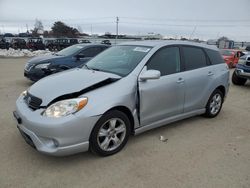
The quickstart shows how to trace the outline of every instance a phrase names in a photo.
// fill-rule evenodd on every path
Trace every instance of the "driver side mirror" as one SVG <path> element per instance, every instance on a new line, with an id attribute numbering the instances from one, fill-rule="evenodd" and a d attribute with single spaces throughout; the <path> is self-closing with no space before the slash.
<path id="1" fill-rule="evenodd" d="M 81 58 L 85 58 L 85 55 L 83 54 L 79 54 L 75 56 L 76 60 L 80 60 Z"/>
<path id="2" fill-rule="evenodd" d="M 160 71 L 156 70 L 148 70 L 144 72 L 139 76 L 141 77 L 139 77 L 141 81 L 151 80 L 155 79 L 159 79 L 161 75 Z"/>

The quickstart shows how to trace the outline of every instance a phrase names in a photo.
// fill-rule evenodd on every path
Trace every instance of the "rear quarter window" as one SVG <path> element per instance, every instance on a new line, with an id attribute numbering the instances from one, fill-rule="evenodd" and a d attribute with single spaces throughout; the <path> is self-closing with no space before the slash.
<path id="1" fill-rule="evenodd" d="M 216 64 L 220 64 L 225 63 L 222 57 L 222 56 L 218 51 L 209 49 L 205 49 L 206 52 L 210 60 L 211 64 L 215 65 Z"/>

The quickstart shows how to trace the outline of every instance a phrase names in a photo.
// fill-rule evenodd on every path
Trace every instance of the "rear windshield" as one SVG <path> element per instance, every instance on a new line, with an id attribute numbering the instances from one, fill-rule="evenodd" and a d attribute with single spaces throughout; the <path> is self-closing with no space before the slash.
<path id="1" fill-rule="evenodd" d="M 229 50 L 220 50 L 220 53 L 225 56 L 230 56 L 234 55 L 234 52 L 233 52 Z"/>

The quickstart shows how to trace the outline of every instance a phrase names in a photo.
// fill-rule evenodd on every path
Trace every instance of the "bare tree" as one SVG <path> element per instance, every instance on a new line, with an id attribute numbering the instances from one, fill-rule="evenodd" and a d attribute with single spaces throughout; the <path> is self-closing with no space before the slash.
<path id="1" fill-rule="evenodd" d="M 42 23 L 41 20 L 36 19 L 35 21 L 34 28 L 35 29 L 31 30 L 32 32 L 32 36 L 35 36 L 36 37 L 42 34 L 43 34 L 43 32 L 44 28 Z"/>

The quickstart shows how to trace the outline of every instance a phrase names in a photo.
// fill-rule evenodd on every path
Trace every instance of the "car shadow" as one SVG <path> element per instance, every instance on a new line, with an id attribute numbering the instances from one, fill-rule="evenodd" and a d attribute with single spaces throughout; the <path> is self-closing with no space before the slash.
<path id="1" fill-rule="evenodd" d="M 124 149 L 120 152 L 114 155 L 106 157 L 102 157 L 98 155 L 94 154 L 89 151 L 62 157 L 51 156 L 39 153 L 38 151 L 34 151 L 36 152 L 37 160 L 46 161 L 51 164 L 52 163 L 57 166 L 74 164 L 75 165 L 80 164 L 78 165 L 83 165 L 86 163 L 95 163 L 99 161 L 116 159 L 128 154 L 131 148 L 129 147 L 134 147 L 133 144 L 137 144 L 139 141 L 139 143 L 146 139 L 151 138 L 153 137 L 158 139 L 161 134 L 164 134 L 173 129 L 175 129 L 179 127 L 191 126 L 192 125 L 194 121 L 198 121 L 204 118 L 200 116 L 196 116 L 198 117 L 193 117 L 183 120 L 165 125 L 151 130 L 135 136 L 130 136 L 130 138 L 127 144 Z M 123 150 L 125 149 L 126 151 Z"/>

